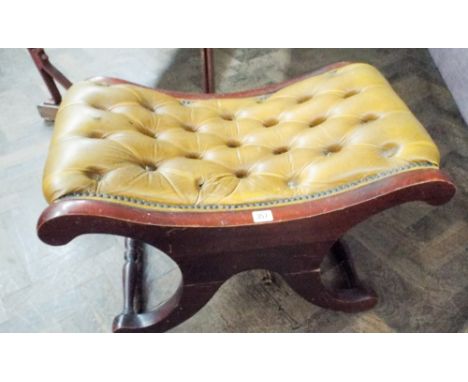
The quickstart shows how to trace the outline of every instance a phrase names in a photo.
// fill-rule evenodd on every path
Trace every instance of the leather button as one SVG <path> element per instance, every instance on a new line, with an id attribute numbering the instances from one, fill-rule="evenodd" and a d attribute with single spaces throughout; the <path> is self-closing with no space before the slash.
<path id="1" fill-rule="evenodd" d="M 323 117 L 319 117 L 310 122 L 308 126 L 312 128 L 317 126 L 325 122 L 327 120 Z"/>
<path id="2" fill-rule="evenodd" d="M 235 171 L 234 175 L 238 178 L 240 179 L 245 178 L 248 176 L 248 172 L 245 170 L 242 169 L 240 170 Z"/>
<path id="3" fill-rule="evenodd" d="M 349 90 L 351 91 L 347 91 L 343 96 L 344 99 L 346 99 L 356 95 L 360 92 L 356 90 Z"/>
<path id="4" fill-rule="evenodd" d="M 185 155 L 186 158 L 191 159 L 200 159 L 203 157 L 200 154 L 196 153 L 189 153 Z"/>
<path id="5" fill-rule="evenodd" d="M 89 106 L 93 107 L 92 108 L 104 111 L 105 111 L 109 110 L 105 107 L 101 105 L 94 104 Z"/>
<path id="6" fill-rule="evenodd" d="M 148 129 L 139 128 L 138 131 L 139 132 L 142 134 L 151 138 L 156 138 L 156 137 L 155 133 Z"/>
<path id="7" fill-rule="evenodd" d="M 387 143 L 389 144 L 385 144 L 381 149 L 381 155 L 387 158 L 393 157 L 399 151 L 399 147 L 397 144 L 393 143 Z"/>
<path id="8" fill-rule="evenodd" d="M 227 113 L 225 113 L 220 116 L 223 120 L 228 121 L 233 121 L 234 119 L 234 115 Z"/>
<path id="9" fill-rule="evenodd" d="M 182 128 L 187 131 L 190 132 L 197 132 L 197 128 L 195 126 L 189 125 L 182 125 Z"/>
<path id="10" fill-rule="evenodd" d="M 151 112 L 155 112 L 155 108 L 153 106 L 146 104 L 141 104 L 142 107 Z"/>
<path id="11" fill-rule="evenodd" d="M 298 187 L 298 183 L 297 179 L 293 178 L 292 178 L 288 180 L 287 183 L 288 188 L 293 189 Z"/>
<path id="12" fill-rule="evenodd" d="M 300 104 L 304 103 L 312 99 L 314 97 L 310 96 L 303 96 L 297 99 L 297 103 Z"/>
<path id="13" fill-rule="evenodd" d="M 361 118 L 361 122 L 362 124 L 366 124 L 370 122 L 374 121 L 378 119 L 378 116 L 374 114 L 367 114 Z"/>
<path id="14" fill-rule="evenodd" d="M 241 146 L 241 143 L 239 141 L 235 140 L 229 140 L 226 142 L 226 146 L 230 148 L 237 148 Z"/>
<path id="15" fill-rule="evenodd" d="M 337 153 L 342 150 L 342 146 L 338 144 L 334 144 L 329 146 L 324 150 L 323 149 L 323 154 L 327 156 L 333 154 Z"/>
<path id="16" fill-rule="evenodd" d="M 103 175 L 103 173 L 100 169 L 94 168 L 88 168 L 88 169 L 84 171 L 85 176 L 97 182 L 98 182 L 102 179 Z"/>
<path id="17" fill-rule="evenodd" d="M 272 119 L 274 118 L 266 120 L 263 124 L 263 126 L 269 128 L 267 127 L 271 127 L 276 125 L 280 122 L 276 119 Z"/>
<path id="18" fill-rule="evenodd" d="M 198 178 L 197 180 L 196 178 L 195 184 L 198 189 L 201 189 L 202 188 L 204 184 L 204 180 L 202 178 Z"/>
<path id="19" fill-rule="evenodd" d="M 99 131 L 91 131 L 87 136 L 88 138 L 95 139 L 103 139 L 105 137 L 103 133 Z"/>
<path id="20" fill-rule="evenodd" d="M 149 163 L 145 164 L 144 163 L 143 168 L 148 172 L 152 172 L 156 171 L 158 167 L 155 164 Z"/>
<path id="21" fill-rule="evenodd" d="M 288 148 L 283 146 L 284 147 L 279 147 L 273 150 L 273 154 L 275 155 L 279 155 L 287 152 L 290 150 Z"/>

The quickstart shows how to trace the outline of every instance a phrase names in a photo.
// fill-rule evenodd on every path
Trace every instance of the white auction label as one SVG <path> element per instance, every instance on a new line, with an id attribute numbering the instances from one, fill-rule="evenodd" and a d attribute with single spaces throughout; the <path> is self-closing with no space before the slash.
<path id="1" fill-rule="evenodd" d="M 253 211 L 252 214 L 253 220 L 255 223 L 264 222 L 268 222 L 273 221 L 273 215 L 271 210 L 264 210 L 260 211 Z"/>

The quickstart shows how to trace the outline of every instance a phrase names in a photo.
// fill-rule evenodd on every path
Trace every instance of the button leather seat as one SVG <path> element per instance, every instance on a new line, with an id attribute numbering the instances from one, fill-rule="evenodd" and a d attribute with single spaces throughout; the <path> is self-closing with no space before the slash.
<path id="1" fill-rule="evenodd" d="M 101 79 L 94 79 L 77 83 L 66 93 L 58 112 L 43 181 L 43 191 L 49 203 L 64 197 L 102 199 L 146 208 L 175 210 L 242 209 L 293 203 L 320 198 L 359 187 L 392 174 L 439 165 L 439 154 L 433 140 L 376 68 L 366 64 L 350 64 L 293 83 L 273 93 L 255 97 L 233 98 L 225 97 L 181 99 L 162 92 L 127 83 L 111 83 Z"/>

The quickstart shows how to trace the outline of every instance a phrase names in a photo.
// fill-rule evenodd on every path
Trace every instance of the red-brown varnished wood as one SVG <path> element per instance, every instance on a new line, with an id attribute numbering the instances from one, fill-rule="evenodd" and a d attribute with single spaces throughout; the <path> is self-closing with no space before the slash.
<path id="1" fill-rule="evenodd" d="M 214 78 L 215 80 L 214 63 L 214 53 L 212 48 L 202 48 L 201 51 L 203 71 L 203 81 L 204 79 L 203 87 L 205 93 L 215 93 L 215 83 Z"/>
<path id="2" fill-rule="evenodd" d="M 422 200 L 434 205 L 446 203 L 455 193 L 455 186 L 441 171 L 434 169 L 422 169 L 394 175 L 353 190 L 337 194 L 321 199 L 283 206 L 269 208 L 272 212 L 274 221 L 260 224 L 253 223 L 251 210 L 234 211 L 182 212 L 148 210 L 104 201 L 80 199 L 65 199 L 52 203 L 42 214 L 38 223 L 38 232 L 41 239 L 52 245 L 63 245 L 79 234 L 94 232 L 121 234 L 125 236 L 129 226 L 136 226 L 141 234 L 141 240 L 149 239 L 145 227 L 150 229 L 150 237 L 169 230 L 169 235 L 183 231 L 187 238 L 202 229 L 213 233 L 220 232 L 224 235 L 231 231 L 237 233 L 247 234 L 250 226 L 256 227 L 257 232 L 253 237 L 260 235 L 270 236 L 275 226 L 285 230 L 287 226 L 301 226 L 305 219 L 316 234 L 325 239 L 335 239 L 351 227 L 371 215 L 391 206 L 414 200 Z M 336 222 L 336 217 L 344 214 L 347 218 Z M 289 241 L 295 242 L 296 236 Z"/>
<path id="3" fill-rule="evenodd" d="M 211 298 L 225 281 L 239 272 L 254 269 L 265 269 L 280 274 L 298 294 L 310 302 L 326 308 L 331 308 L 348 312 L 356 312 L 372 308 L 377 302 L 377 297 L 372 290 L 361 285 L 353 269 L 351 260 L 345 252 L 339 253 L 339 260 L 343 275 L 342 283 L 338 288 L 331 290 L 325 287 L 321 279 L 320 266 L 325 256 L 330 252 L 335 256 L 337 251 L 342 251 L 342 244 L 338 242 L 320 242 L 309 245 L 300 245 L 288 247 L 281 247 L 263 251 L 231 252 L 220 258 L 223 253 L 213 256 L 202 256 L 197 249 L 197 244 L 193 243 L 194 250 L 199 256 L 194 259 L 189 256 L 177 258 L 177 263 L 181 271 L 183 280 L 172 298 L 155 311 L 142 313 L 126 310 L 114 320 L 113 328 L 114 332 L 126 332 L 141 331 L 162 332 L 168 330 L 189 318 L 202 308 Z"/>
<path id="4" fill-rule="evenodd" d="M 61 101 L 61 95 L 59 91 L 55 82 L 56 81 L 66 89 L 68 89 L 72 84 L 70 80 L 66 77 L 50 62 L 48 57 L 43 48 L 27 48 L 39 72 L 51 95 L 54 105 L 59 105 Z"/>

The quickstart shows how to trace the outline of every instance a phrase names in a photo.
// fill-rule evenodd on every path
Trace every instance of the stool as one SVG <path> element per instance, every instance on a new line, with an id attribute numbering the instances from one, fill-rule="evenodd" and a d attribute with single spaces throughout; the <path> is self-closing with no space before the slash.
<path id="1" fill-rule="evenodd" d="M 455 194 L 455 186 L 439 169 L 439 151 L 429 135 L 376 68 L 363 63 L 338 63 L 303 77 L 265 88 L 230 94 L 192 94 L 150 89 L 117 79 L 97 78 L 75 84 L 66 93 L 58 111 L 43 180 L 44 195 L 50 204 L 40 217 L 37 228 L 39 237 L 50 245 L 62 245 L 82 234 L 95 232 L 127 237 L 123 277 L 124 311 L 114 319 L 113 331 L 166 331 L 187 319 L 203 307 L 226 280 L 237 273 L 259 268 L 281 275 L 292 288 L 310 302 L 322 307 L 347 312 L 357 312 L 372 308 L 377 302 L 376 294 L 360 282 L 346 247 L 339 239 L 353 226 L 384 209 L 410 201 L 424 201 L 432 205 L 444 204 Z M 177 262 L 183 277 L 175 293 L 154 311 L 145 311 L 141 303 L 144 243 L 157 247 Z M 343 280 L 333 288 L 324 287 L 320 272 L 323 259 L 330 254 L 339 265 Z"/>

